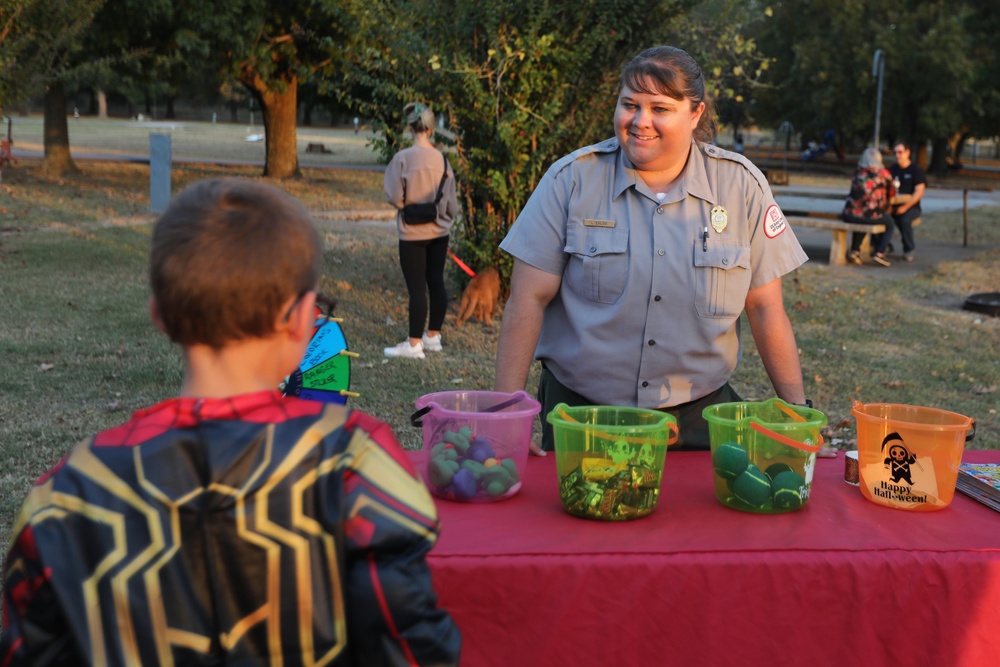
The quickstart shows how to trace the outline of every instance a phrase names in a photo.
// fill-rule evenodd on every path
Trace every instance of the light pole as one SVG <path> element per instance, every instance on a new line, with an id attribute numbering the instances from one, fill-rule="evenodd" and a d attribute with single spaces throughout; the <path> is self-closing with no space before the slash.
<path id="1" fill-rule="evenodd" d="M 885 61 L 884 52 L 880 49 L 876 49 L 873 60 L 872 76 L 877 78 L 877 100 L 874 135 L 874 147 L 879 150 L 880 121 L 882 102 L 883 81 L 884 77 Z"/>

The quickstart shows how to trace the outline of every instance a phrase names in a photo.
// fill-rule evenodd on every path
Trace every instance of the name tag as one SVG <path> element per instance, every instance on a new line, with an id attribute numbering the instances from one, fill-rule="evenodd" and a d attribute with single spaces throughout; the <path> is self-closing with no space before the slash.
<path id="1" fill-rule="evenodd" d="M 584 226 L 591 227 L 613 228 L 617 224 L 612 220 L 584 219 L 583 222 Z"/>

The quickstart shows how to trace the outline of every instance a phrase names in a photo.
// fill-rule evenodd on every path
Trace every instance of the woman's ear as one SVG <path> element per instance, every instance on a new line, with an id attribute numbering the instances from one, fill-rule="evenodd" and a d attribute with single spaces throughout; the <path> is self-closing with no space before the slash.
<path id="1" fill-rule="evenodd" d="M 166 327 L 161 314 L 158 303 L 156 300 L 155 296 L 151 295 L 148 300 L 148 310 L 150 318 L 156 328 L 166 334 L 167 332 Z"/>
<path id="2" fill-rule="evenodd" d="M 704 102 L 700 102 L 698 106 L 694 111 L 692 115 L 692 122 L 691 126 L 692 130 L 697 129 L 699 123 L 702 116 L 705 112 L 706 108 L 706 104 Z"/>

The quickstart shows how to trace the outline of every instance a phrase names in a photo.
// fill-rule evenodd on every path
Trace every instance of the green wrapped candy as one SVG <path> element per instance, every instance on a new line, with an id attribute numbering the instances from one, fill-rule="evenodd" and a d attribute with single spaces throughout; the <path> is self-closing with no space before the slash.
<path id="1" fill-rule="evenodd" d="M 785 509 L 796 509 L 802 506 L 803 502 L 802 493 L 802 489 L 805 484 L 804 478 L 796 472 L 789 470 L 780 473 L 774 477 L 772 485 L 773 500 L 775 506 Z"/>
<path id="2" fill-rule="evenodd" d="M 755 465 L 750 463 L 746 469 L 734 480 L 732 489 L 735 496 L 752 507 L 761 507 L 771 499 L 771 480 Z"/>
<path id="3" fill-rule="evenodd" d="M 501 461 L 501 466 L 508 471 L 512 479 L 515 484 L 519 479 L 519 475 L 518 470 L 516 464 L 513 459 L 507 458 L 502 460 Z"/>
<path id="4" fill-rule="evenodd" d="M 455 445 L 454 444 L 442 441 L 434 445 L 431 450 L 430 458 L 446 458 L 450 460 L 457 461 L 459 455 Z"/>
<path id="5" fill-rule="evenodd" d="M 501 495 L 507 491 L 509 487 L 504 486 L 503 482 L 497 481 L 492 481 L 487 485 L 486 490 L 490 496 L 495 498 Z"/>
<path id="6" fill-rule="evenodd" d="M 457 461 L 449 459 L 443 456 L 430 459 L 427 470 L 429 480 L 437 487 L 444 487 L 448 485 L 459 468 Z"/>
<path id="7" fill-rule="evenodd" d="M 721 477 L 725 479 L 734 479 L 744 472 L 750 464 L 749 458 L 743 447 L 736 443 L 732 442 L 728 442 L 722 444 L 712 452 L 712 461 L 715 472 Z"/>
<path id="8" fill-rule="evenodd" d="M 494 482 L 499 482 L 503 487 L 505 491 L 511 487 L 515 481 L 511 476 L 508 470 L 501 465 L 485 468 L 483 477 L 484 483 L 487 487 Z"/>
<path id="9" fill-rule="evenodd" d="M 458 430 L 457 434 L 463 437 L 466 441 L 471 441 L 472 437 L 472 431 L 471 427 L 467 426 L 463 426 Z"/>
<path id="10" fill-rule="evenodd" d="M 454 445 L 460 455 L 464 456 L 468 450 L 470 445 L 470 441 L 468 437 L 462 434 L 462 430 L 468 427 L 464 427 L 457 433 L 450 431 L 445 432 L 442 439 L 447 443 Z"/>

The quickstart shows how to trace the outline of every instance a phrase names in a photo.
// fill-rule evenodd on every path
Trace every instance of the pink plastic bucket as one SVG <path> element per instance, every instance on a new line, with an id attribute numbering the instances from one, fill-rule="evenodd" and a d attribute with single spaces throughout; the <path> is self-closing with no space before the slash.
<path id="1" fill-rule="evenodd" d="M 423 449 L 428 460 L 422 474 L 431 493 L 437 497 L 463 502 L 490 502 L 513 497 L 521 487 L 531 439 L 534 418 L 540 411 L 541 405 L 524 391 L 509 393 L 482 391 L 456 391 L 435 393 L 422 396 L 415 403 L 418 410 L 411 419 L 413 424 L 423 428 Z"/>

